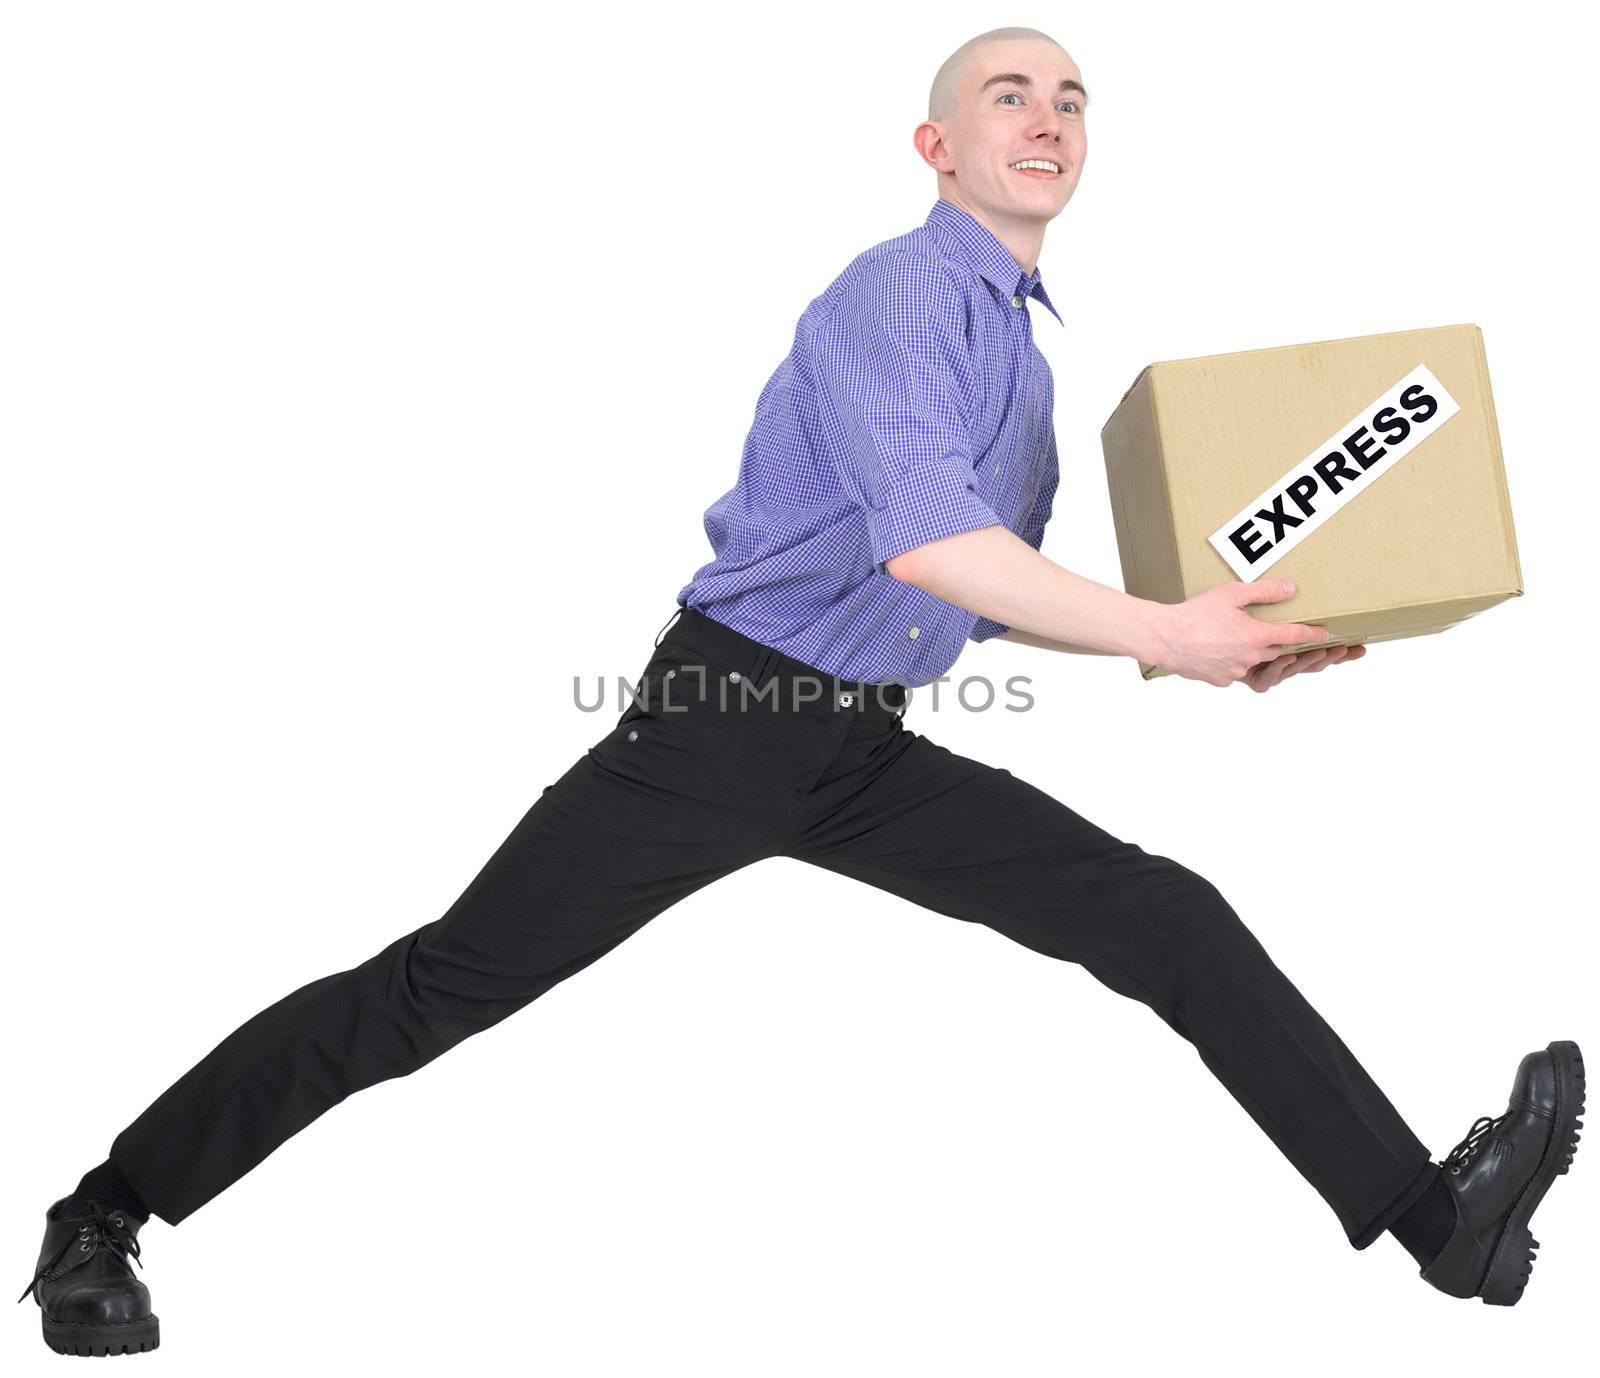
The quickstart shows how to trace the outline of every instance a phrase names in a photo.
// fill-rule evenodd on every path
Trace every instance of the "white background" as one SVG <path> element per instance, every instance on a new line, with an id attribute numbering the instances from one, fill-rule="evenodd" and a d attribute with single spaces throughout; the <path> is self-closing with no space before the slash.
<path id="1" fill-rule="evenodd" d="M 708 549 L 700 514 L 732 483 L 756 398 L 805 307 L 860 250 L 922 223 L 936 188 L 910 144 L 937 64 L 966 37 L 1003 23 L 1041 26 L 1073 52 L 1092 93 L 1086 173 L 1040 259 L 1067 330 L 1037 310 L 1035 335 L 1055 370 L 1063 477 L 1044 553 L 1082 574 L 1121 586 L 1097 430 L 1139 368 L 1150 361 L 1469 320 L 1484 328 L 1527 593 L 1439 636 L 1375 645 L 1365 658 L 1257 695 L 1000 642 L 968 648 L 956 675 L 1032 676 L 1033 713 L 913 709 L 908 726 L 1037 783 L 1103 826 L 1210 877 L 1439 1155 L 1504 1100 L 1522 1053 L 1563 1037 L 1600 1049 L 1593 1010 L 1593 523 L 1592 40 L 1568 6 L 1266 5 L 591 7 L 562 19 L 531 5 L 278 3 L 7 5 L 0 41 L 4 679 L 5 1153 L 0 1229 L 15 1291 L 31 1276 L 45 1210 L 159 1092 L 250 1013 L 441 915 L 538 795 L 615 719 L 573 707 L 573 675 L 631 675 Z M 1543 1247 L 1523 1304 L 1504 1311 L 1434 1293 L 1392 1238 L 1352 1251 L 1330 1210 L 1167 1026 L 1074 967 L 797 862 L 772 860 L 709 887 L 525 1010 L 412 1076 L 353 1096 L 176 1229 L 153 1219 L 143 1237 L 168 1372 L 274 1372 L 309 1355 L 421 1374 L 476 1361 L 563 1375 L 1046 1374 L 1226 1365 L 1235 1373 L 1492 1370 L 1525 1355 L 1557 1368 L 1583 1353 L 1575 1316 L 1600 1279 L 1594 1147 L 1556 1185 L 1533 1224 Z M 17 1373 L 51 1364 L 31 1298 L 2 1330 L 0 1364 Z"/>

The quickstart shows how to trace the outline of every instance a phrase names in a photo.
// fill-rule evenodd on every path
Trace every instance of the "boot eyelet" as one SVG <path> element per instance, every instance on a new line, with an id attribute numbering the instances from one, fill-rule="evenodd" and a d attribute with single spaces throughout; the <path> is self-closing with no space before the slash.
<path id="1" fill-rule="evenodd" d="M 1460 1167 L 1451 1167 L 1451 1175 L 1460 1175 L 1461 1169 Z"/>
<path id="2" fill-rule="evenodd" d="M 89 1243 L 85 1242 L 80 1244 L 80 1251 L 89 1251 L 92 1247 Z"/>

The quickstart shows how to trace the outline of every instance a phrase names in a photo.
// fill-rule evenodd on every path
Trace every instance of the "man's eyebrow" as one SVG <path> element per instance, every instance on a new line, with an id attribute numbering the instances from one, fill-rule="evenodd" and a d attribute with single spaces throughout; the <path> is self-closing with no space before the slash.
<path id="1" fill-rule="evenodd" d="M 1033 86 L 1031 78 L 1024 74 L 1016 73 L 1003 73 L 990 77 L 980 88 L 980 94 L 991 86 L 1002 83 L 1012 83 L 1027 87 Z M 1057 88 L 1057 93 L 1075 91 L 1088 103 L 1088 93 L 1080 82 L 1070 79 L 1062 79 Z"/>

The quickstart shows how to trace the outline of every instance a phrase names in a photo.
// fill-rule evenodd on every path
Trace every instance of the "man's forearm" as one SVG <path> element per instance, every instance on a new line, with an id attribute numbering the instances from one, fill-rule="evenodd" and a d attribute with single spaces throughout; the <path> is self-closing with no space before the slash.
<path id="1" fill-rule="evenodd" d="M 1010 627 L 995 638 L 1058 652 L 1109 656 L 1118 654 L 1117 652 L 1060 641 L 1023 631 L 1015 627 Z"/>
<path id="2" fill-rule="evenodd" d="M 886 564 L 887 572 L 950 603 L 1037 638 L 1027 644 L 1059 643 L 1093 653 L 1131 656 L 1147 663 L 1159 663 L 1165 648 L 1165 605 L 1130 595 L 1077 574 L 1047 558 L 1004 526 L 993 525 L 930 542 L 895 557 Z"/>

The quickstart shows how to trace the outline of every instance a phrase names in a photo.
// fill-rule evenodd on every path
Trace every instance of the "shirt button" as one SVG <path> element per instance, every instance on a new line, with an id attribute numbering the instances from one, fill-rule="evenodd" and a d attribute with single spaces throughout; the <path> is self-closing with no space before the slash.
<path id="1" fill-rule="evenodd" d="M 1000 474 L 1001 470 L 1000 466 L 996 466 L 993 471 L 994 476 L 998 476 Z"/>
<path id="2" fill-rule="evenodd" d="M 1023 305 L 1023 298 L 1019 295 L 1014 294 L 1011 300 L 1014 307 L 1019 308 Z"/>
<path id="3" fill-rule="evenodd" d="M 912 639 L 916 639 L 920 633 L 919 627 L 913 625 L 908 630 L 908 636 Z"/>

